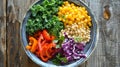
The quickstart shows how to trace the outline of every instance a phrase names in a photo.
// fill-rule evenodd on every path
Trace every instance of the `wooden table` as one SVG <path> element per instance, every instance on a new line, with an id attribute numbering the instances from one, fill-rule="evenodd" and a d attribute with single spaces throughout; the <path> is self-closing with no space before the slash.
<path id="1" fill-rule="evenodd" d="M 95 50 L 88 60 L 86 62 L 79 66 L 80 67 L 120 67 L 120 29 L 120 0 L 83 0 L 91 9 L 92 10 L 94 15 L 98 22 L 99 26 L 99 38 L 97 46 Z M 20 40 L 20 25 L 22 22 L 24 16 L 26 12 L 30 5 L 36 1 L 38 0 L 0 0 L 0 67 L 39 67 L 39 66 L 29 59 L 25 53 L 22 47 Z M 104 16 L 105 14 L 105 18 Z"/>

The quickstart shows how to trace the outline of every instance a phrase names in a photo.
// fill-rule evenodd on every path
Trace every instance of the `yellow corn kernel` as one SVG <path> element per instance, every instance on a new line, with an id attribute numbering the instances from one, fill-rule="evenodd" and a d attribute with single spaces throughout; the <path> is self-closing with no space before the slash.
<path id="1" fill-rule="evenodd" d="M 72 2 L 71 5 L 71 6 L 75 6 Z"/>
<path id="2" fill-rule="evenodd" d="M 67 1 L 64 2 L 65 6 L 66 5 L 70 3 Z"/>
<path id="3" fill-rule="evenodd" d="M 62 21 L 62 18 L 59 18 L 60 21 Z"/>
<path id="4" fill-rule="evenodd" d="M 72 25 L 73 24 L 72 21 L 69 21 L 69 24 Z"/>
<path id="5" fill-rule="evenodd" d="M 76 18 L 76 21 L 79 22 L 80 20 L 80 18 Z"/>
<path id="6" fill-rule="evenodd" d="M 58 15 L 61 16 L 63 14 L 60 12 L 58 12 Z"/>
<path id="7" fill-rule="evenodd" d="M 59 10 L 62 10 L 64 8 L 60 7 L 59 6 Z"/>
<path id="8" fill-rule="evenodd" d="M 85 7 L 82 7 L 83 10 L 86 10 Z"/>
<path id="9" fill-rule="evenodd" d="M 70 14 L 69 13 L 68 18 L 72 18 L 72 14 Z"/>
<path id="10" fill-rule="evenodd" d="M 87 23 L 88 21 L 89 20 L 85 19 L 84 22 Z"/>
<path id="11" fill-rule="evenodd" d="M 69 19 L 72 21 L 74 21 L 74 17 L 73 17 Z"/>
<path id="12" fill-rule="evenodd" d="M 92 25 L 91 22 L 88 22 L 88 24 L 91 28 Z"/>

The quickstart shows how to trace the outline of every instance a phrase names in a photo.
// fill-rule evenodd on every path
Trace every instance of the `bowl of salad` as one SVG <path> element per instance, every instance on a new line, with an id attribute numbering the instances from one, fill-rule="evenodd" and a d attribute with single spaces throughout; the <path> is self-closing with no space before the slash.
<path id="1" fill-rule="evenodd" d="M 35 62 L 37 64 L 41 66 L 48 67 L 68 67 L 75 67 L 81 64 L 86 61 L 93 51 L 96 45 L 97 38 L 98 34 L 97 30 L 98 30 L 96 21 L 92 13 L 86 4 L 79 0 L 40 0 L 33 4 L 28 11 L 25 16 L 22 24 L 20 29 L 21 41 L 24 49 L 29 58 Z"/>

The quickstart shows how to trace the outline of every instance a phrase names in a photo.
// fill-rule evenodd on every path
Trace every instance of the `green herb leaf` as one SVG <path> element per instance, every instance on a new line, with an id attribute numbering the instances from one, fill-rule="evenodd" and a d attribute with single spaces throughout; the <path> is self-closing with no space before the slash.
<path id="1" fill-rule="evenodd" d="M 59 52 L 53 60 L 52 60 L 54 64 L 60 65 L 62 61 L 63 62 L 65 63 L 68 62 L 66 57 L 62 56 Z"/>
<path id="2" fill-rule="evenodd" d="M 61 60 L 61 61 L 65 63 L 68 62 L 66 58 L 64 57 L 59 59 Z"/>

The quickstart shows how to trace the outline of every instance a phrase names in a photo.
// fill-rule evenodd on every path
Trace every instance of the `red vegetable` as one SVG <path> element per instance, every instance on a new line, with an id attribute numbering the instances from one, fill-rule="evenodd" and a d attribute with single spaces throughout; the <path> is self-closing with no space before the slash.
<path id="1" fill-rule="evenodd" d="M 35 33 L 34 37 L 29 37 L 29 43 L 32 43 L 32 46 L 28 45 L 26 47 L 29 50 L 34 53 L 39 57 L 41 58 L 42 61 L 47 62 L 49 59 L 52 58 L 53 55 L 55 54 L 56 51 L 56 44 L 52 42 L 54 40 L 55 37 L 54 36 L 50 36 L 49 33 L 47 32 L 47 30 L 39 31 L 37 33 Z M 34 37 L 36 37 L 34 38 Z M 35 39 L 35 38 L 37 38 Z"/>
<path id="2" fill-rule="evenodd" d="M 42 33 L 43 37 L 47 40 L 50 41 L 54 40 L 55 37 L 54 36 L 50 36 L 48 32 L 46 31 L 48 30 L 43 30 Z"/>

